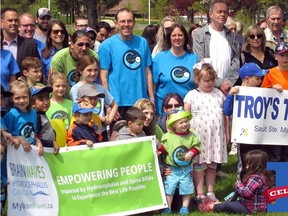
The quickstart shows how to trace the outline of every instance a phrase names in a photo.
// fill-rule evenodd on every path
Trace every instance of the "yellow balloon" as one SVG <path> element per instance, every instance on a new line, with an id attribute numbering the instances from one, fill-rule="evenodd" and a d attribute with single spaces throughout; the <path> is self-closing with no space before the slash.
<path id="1" fill-rule="evenodd" d="M 56 142 L 59 147 L 64 147 L 66 146 L 67 134 L 66 128 L 64 122 L 60 119 L 50 119 L 50 123 L 52 127 L 55 132 L 56 136 Z"/>

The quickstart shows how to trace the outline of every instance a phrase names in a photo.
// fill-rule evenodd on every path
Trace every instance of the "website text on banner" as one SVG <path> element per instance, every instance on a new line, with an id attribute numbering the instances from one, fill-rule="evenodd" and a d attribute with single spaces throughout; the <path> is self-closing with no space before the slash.
<path id="1" fill-rule="evenodd" d="M 59 155 L 54 155 L 52 151 L 45 149 L 44 157 L 38 157 L 36 148 L 33 147 L 31 153 L 24 152 L 22 148 L 16 150 L 12 147 L 8 147 L 8 174 L 10 182 L 8 189 L 8 214 L 15 216 L 34 216 L 57 215 L 61 216 L 118 215 L 127 215 L 156 210 L 167 206 L 155 148 L 156 148 L 155 137 L 147 137 L 115 142 L 111 142 L 95 144 L 91 150 L 84 146 L 61 148 Z"/>
<path id="2" fill-rule="evenodd" d="M 284 90 L 281 94 L 274 89 L 246 87 L 240 87 L 238 94 L 234 96 L 232 131 L 231 142 L 251 144 L 267 144 L 288 145 L 288 91 Z"/>

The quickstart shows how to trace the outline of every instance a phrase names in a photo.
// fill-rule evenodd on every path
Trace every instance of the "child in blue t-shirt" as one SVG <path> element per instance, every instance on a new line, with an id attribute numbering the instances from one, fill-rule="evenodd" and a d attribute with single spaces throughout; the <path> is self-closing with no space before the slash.
<path id="1" fill-rule="evenodd" d="M 43 153 L 43 147 L 41 141 L 37 138 L 35 136 L 37 129 L 37 118 L 36 111 L 32 109 L 31 99 L 31 95 L 30 90 L 28 84 L 20 80 L 16 80 L 11 83 L 10 88 L 11 93 L 13 93 L 13 96 L 11 96 L 11 100 L 8 106 L 8 111 L 4 117 L 4 121 L 7 127 L 7 130 L 14 136 L 18 136 L 23 147 L 26 152 L 31 151 L 31 145 L 36 145 L 38 148 L 38 154 L 40 157 Z"/>

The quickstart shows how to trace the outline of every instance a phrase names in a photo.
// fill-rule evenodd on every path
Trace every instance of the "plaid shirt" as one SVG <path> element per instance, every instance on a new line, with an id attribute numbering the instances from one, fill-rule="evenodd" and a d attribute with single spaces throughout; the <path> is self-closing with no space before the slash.
<path id="1" fill-rule="evenodd" d="M 240 196 L 240 202 L 244 205 L 253 213 L 261 212 L 265 212 L 267 209 L 265 191 L 267 190 L 268 186 L 265 180 L 265 176 L 255 175 L 251 175 L 248 179 L 247 184 L 244 186 L 240 181 L 237 185 L 237 190 Z"/>

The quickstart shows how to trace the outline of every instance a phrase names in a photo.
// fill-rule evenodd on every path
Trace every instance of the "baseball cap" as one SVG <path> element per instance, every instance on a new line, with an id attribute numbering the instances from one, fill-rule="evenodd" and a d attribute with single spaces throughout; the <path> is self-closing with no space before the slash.
<path id="1" fill-rule="evenodd" d="M 51 11 L 47 8 L 39 8 L 36 15 L 37 17 L 41 18 L 45 16 L 47 16 L 51 17 Z"/>
<path id="2" fill-rule="evenodd" d="M 275 48 L 275 53 L 277 54 L 281 54 L 287 52 L 288 52 L 288 43 L 286 42 L 281 42 L 277 43 L 277 44 Z"/>
<path id="3" fill-rule="evenodd" d="M 72 112 L 73 114 L 77 112 L 79 113 L 86 114 L 84 113 L 94 112 L 94 109 L 90 103 L 85 101 L 83 101 L 79 103 L 74 103 L 73 105 Z"/>
<path id="4" fill-rule="evenodd" d="M 42 86 L 44 87 L 40 86 L 34 86 L 30 88 L 31 94 L 33 96 L 46 92 L 51 93 L 53 91 L 52 87 L 48 86 Z"/>
<path id="5" fill-rule="evenodd" d="M 100 20 L 107 23 L 110 25 L 111 29 L 115 28 L 115 22 L 113 20 L 107 19 L 102 19 L 104 20 Z"/>
<path id="6" fill-rule="evenodd" d="M 86 32 L 86 33 L 91 32 L 93 32 L 96 38 L 96 31 L 94 29 L 90 27 L 87 27 L 82 30 Z"/>
<path id="7" fill-rule="evenodd" d="M 252 76 L 256 76 L 261 77 L 267 74 L 268 70 L 264 69 L 261 69 L 257 64 L 253 63 L 247 63 L 243 65 L 239 70 L 239 76 L 242 80 L 243 79 L 247 76 L 249 77 Z"/>
<path id="8" fill-rule="evenodd" d="M 168 122 L 167 124 L 170 129 L 172 125 L 172 124 L 178 120 L 182 119 L 183 118 L 188 118 L 190 120 L 192 119 L 192 115 L 191 113 L 184 110 L 183 107 L 180 107 L 173 110 L 173 111 L 169 113 L 168 118 Z"/>
<path id="9" fill-rule="evenodd" d="M 79 99 L 85 96 L 93 97 L 96 96 L 102 98 L 106 97 L 105 96 L 105 94 L 100 92 L 96 90 L 96 87 L 92 84 L 85 84 L 81 86 L 80 86 L 77 93 L 77 98 Z"/>

